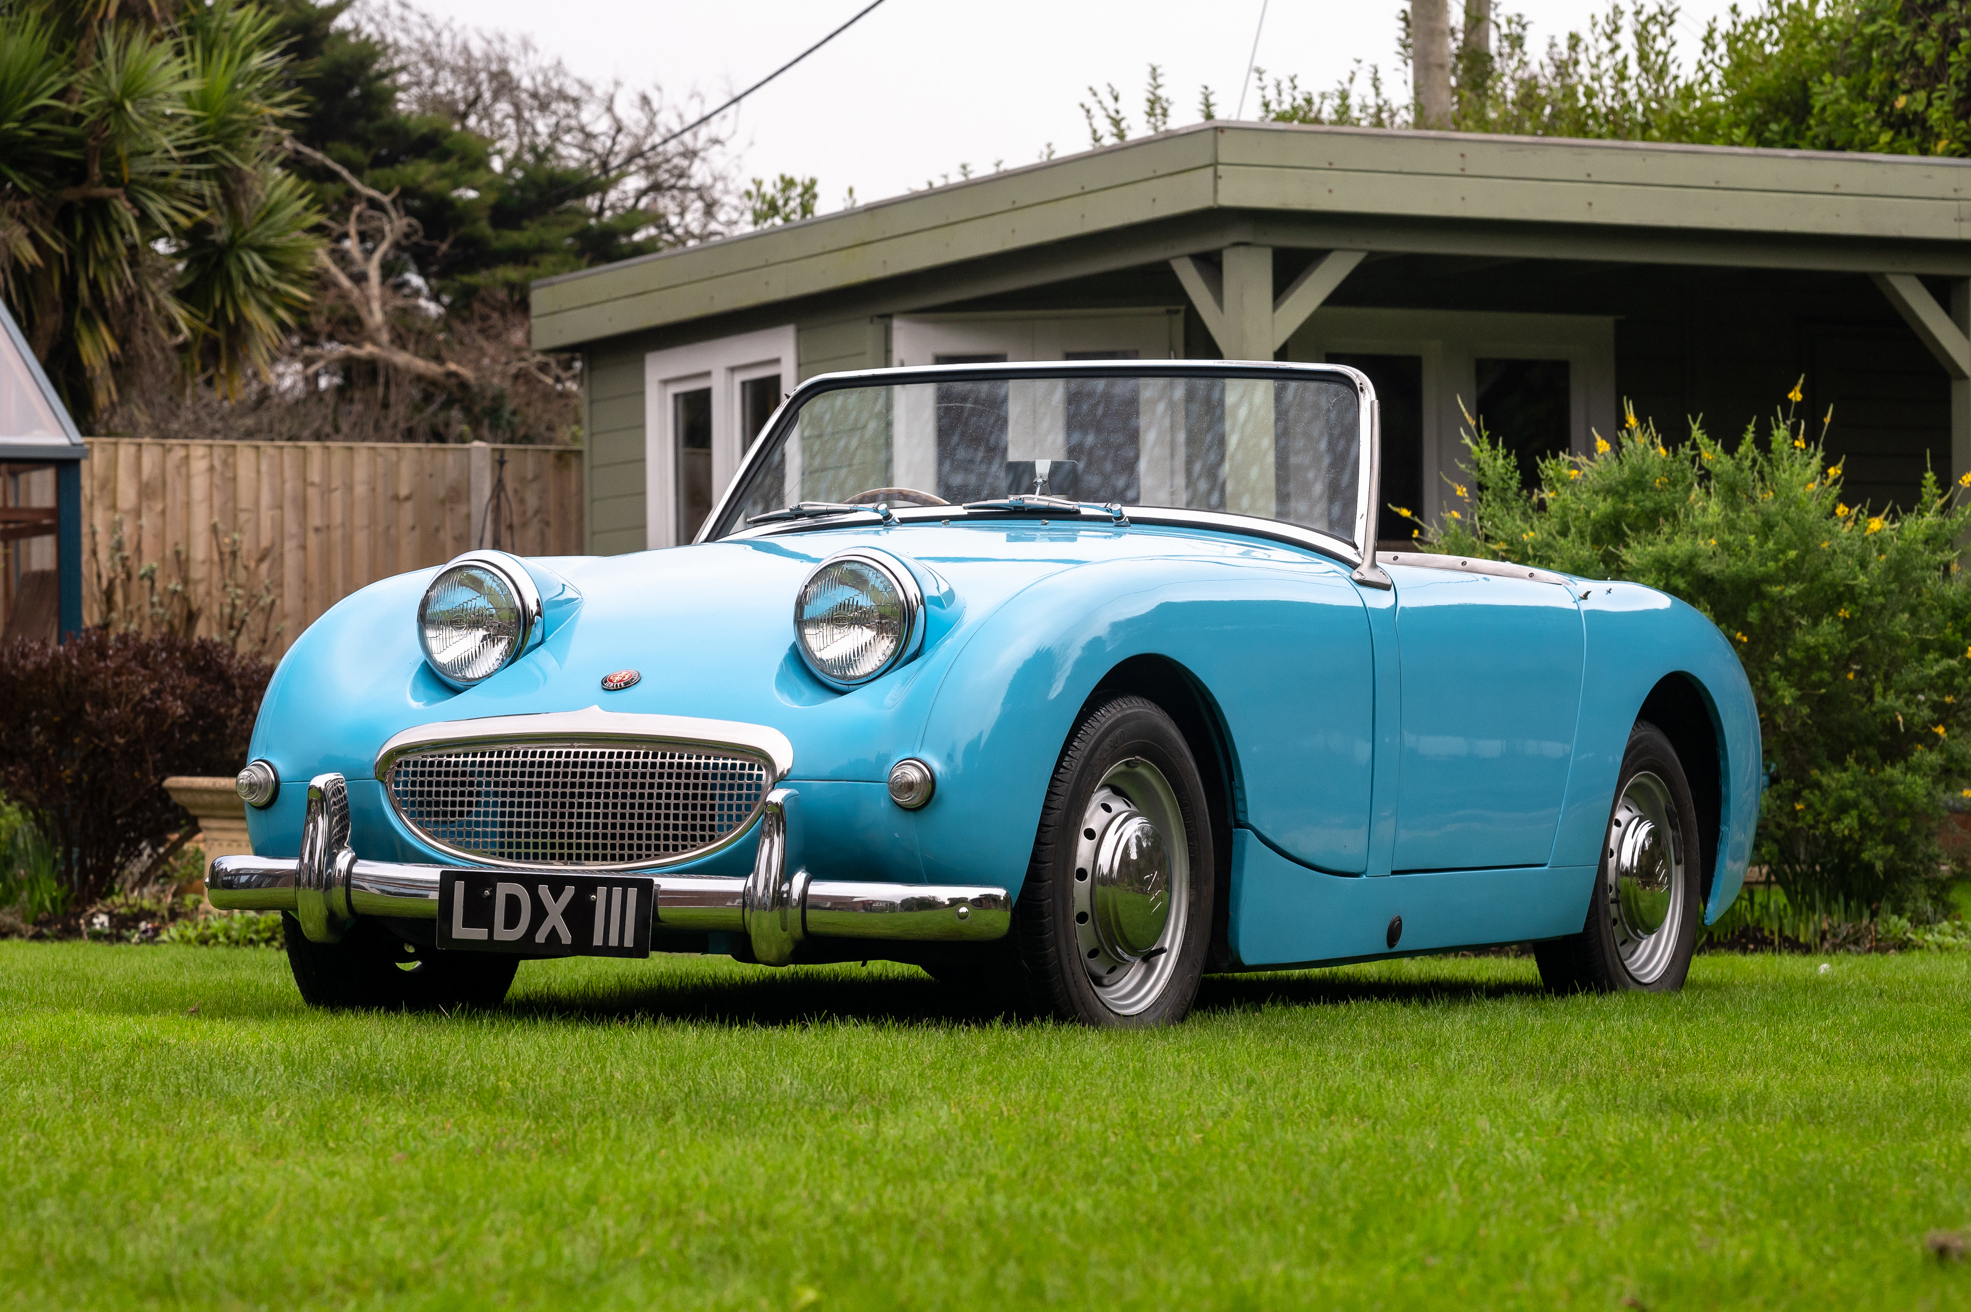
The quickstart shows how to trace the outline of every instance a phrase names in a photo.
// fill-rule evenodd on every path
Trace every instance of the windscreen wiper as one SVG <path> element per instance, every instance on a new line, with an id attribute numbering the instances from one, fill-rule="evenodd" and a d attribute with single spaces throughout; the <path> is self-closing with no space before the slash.
<path id="1" fill-rule="evenodd" d="M 1004 498 L 965 503 L 961 508 L 967 511 L 993 511 L 1010 514 L 1036 515 L 1065 515 L 1078 516 L 1086 510 L 1109 515 L 1114 523 L 1127 526 L 1128 520 L 1119 502 L 1106 503 L 1082 502 L 1049 495 L 1032 493 L 1009 496 Z"/>
<path id="2" fill-rule="evenodd" d="M 788 508 L 748 517 L 747 525 L 753 525 L 856 512 L 868 513 L 888 518 L 878 506 L 804 501 Z"/>

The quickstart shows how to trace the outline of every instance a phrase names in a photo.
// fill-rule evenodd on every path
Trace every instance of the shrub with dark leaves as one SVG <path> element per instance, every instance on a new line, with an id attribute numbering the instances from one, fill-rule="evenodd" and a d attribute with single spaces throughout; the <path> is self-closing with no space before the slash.
<path id="1" fill-rule="evenodd" d="M 244 764 L 249 734 L 272 667 L 214 640 L 108 633 L 92 629 L 59 646 L 21 640 L 0 646 L 0 792 L 26 812 L 55 849 L 71 905 L 87 906 L 109 890 L 124 872 L 166 853 L 172 835 L 190 826 L 190 817 L 165 793 L 160 781 L 171 775 L 231 775 Z"/>

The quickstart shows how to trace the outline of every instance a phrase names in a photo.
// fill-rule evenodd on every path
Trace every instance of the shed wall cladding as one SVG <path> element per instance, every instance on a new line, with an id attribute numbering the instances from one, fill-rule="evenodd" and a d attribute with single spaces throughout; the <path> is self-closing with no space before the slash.
<path id="1" fill-rule="evenodd" d="M 586 479 L 589 487 L 588 550 L 597 554 L 616 554 L 644 549 L 645 541 L 645 457 L 644 348 L 634 339 L 601 344 L 587 352 L 585 376 L 588 416 Z"/>
<path id="2" fill-rule="evenodd" d="M 642 334 L 601 343 L 586 351 L 589 424 L 588 432 L 590 525 L 589 552 L 606 555 L 640 551 L 647 547 L 645 360 L 650 351 L 725 334 L 709 331 L 682 339 L 679 334 Z M 860 315 L 801 324 L 797 330 L 798 372 L 800 381 L 822 373 L 878 367 L 888 362 L 887 322 Z"/>

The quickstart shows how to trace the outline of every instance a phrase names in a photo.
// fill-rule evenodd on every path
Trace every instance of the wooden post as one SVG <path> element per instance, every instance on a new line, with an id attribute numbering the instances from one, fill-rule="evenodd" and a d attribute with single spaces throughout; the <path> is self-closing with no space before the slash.
<path id="1" fill-rule="evenodd" d="M 493 480 L 491 450 L 489 444 L 483 440 L 475 440 L 469 444 L 468 495 L 470 499 L 469 549 L 485 545 L 489 540 L 486 521 L 488 504 L 492 493 Z"/>
<path id="2" fill-rule="evenodd" d="M 1172 259 L 1172 267 L 1226 360 L 1273 361 L 1278 350 L 1365 257 L 1365 251 L 1332 250 L 1308 267 L 1277 300 L 1273 296 L 1272 247 L 1239 245 L 1226 248 L 1216 268 L 1189 256 Z"/>
<path id="3" fill-rule="evenodd" d="M 1413 76 L 1413 126 L 1420 128 L 1442 129 L 1451 126 L 1451 98 L 1449 18 L 1448 0 L 1411 0 L 1411 29 Z"/>

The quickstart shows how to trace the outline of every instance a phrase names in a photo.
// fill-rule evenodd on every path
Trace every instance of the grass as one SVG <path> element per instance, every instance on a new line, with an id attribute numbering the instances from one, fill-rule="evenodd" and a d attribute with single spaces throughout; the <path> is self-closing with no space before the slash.
<path id="1" fill-rule="evenodd" d="M 1835 958 L 1702 956 L 1681 996 L 1549 999 L 1525 959 L 1426 959 L 1295 975 L 1212 980 L 1191 1023 L 1162 1033 L 1112 1034 L 969 1017 L 940 986 L 903 967 L 769 972 L 714 959 L 527 964 L 505 1012 L 452 1018 L 305 1012 L 275 951 L 5 942 L 0 954 L 0 1306 L 763 1308 L 1063 1305 L 1074 1307 L 1971 1307 L 1971 1264 L 1942 1264 L 1924 1249 L 1927 1231 L 1971 1225 L 1971 955 Z"/>

